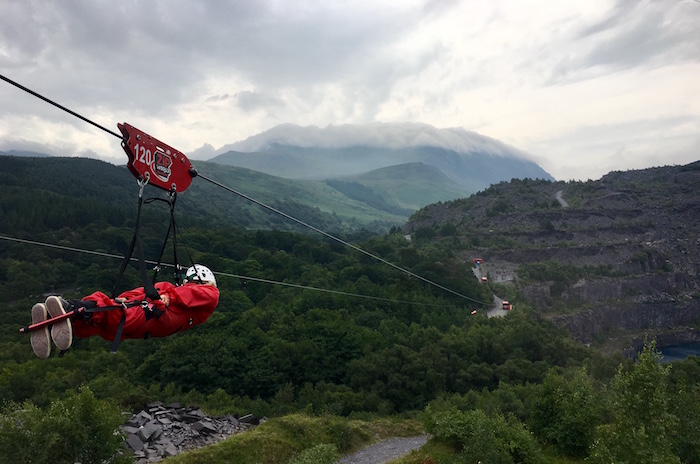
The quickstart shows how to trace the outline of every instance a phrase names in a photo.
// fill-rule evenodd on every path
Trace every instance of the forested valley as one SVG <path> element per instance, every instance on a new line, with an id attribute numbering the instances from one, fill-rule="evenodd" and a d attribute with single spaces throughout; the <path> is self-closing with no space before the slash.
<path id="1" fill-rule="evenodd" d="M 205 217 L 183 218 L 178 237 L 178 256 L 183 265 L 198 261 L 216 271 L 221 297 L 217 310 L 205 324 L 165 339 L 125 340 L 115 355 L 109 354 L 110 343 L 99 338 L 78 339 L 64 357 L 34 358 L 27 336 L 17 330 L 30 322 L 30 306 L 53 293 L 76 299 L 97 290 L 111 291 L 121 262 L 109 255 L 124 255 L 133 235 L 136 201 L 85 195 L 79 186 L 87 180 L 67 171 L 51 180 L 52 192 L 37 186 L 0 185 L 0 234 L 24 241 L 0 239 L 0 398 L 4 410 L 0 423 L 0 462 L 76 462 L 121 462 L 129 457 L 114 454 L 119 445 L 113 433 L 123 410 L 135 410 L 151 400 L 199 405 L 212 414 L 252 413 L 270 418 L 294 414 L 365 419 L 400 416 L 420 418 L 433 438 L 412 462 L 542 463 L 609 462 L 700 462 L 700 367 L 697 357 L 670 365 L 662 364 L 651 339 L 637 360 L 602 355 L 576 342 L 525 303 L 501 319 L 485 317 L 495 287 L 479 282 L 471 271 L 472 263 L 455 258 L 448 243 L 406 239 L 396 228 L 383 235 L 342 235 L 360 248 L 469 298 L 445 291 L 332 240 L 310 233 L 245 228 Z M 158 254 L 167 229 L 168 211 L 150 211 L 143 218 L 141 233 L 147 258 Z M 121 290 L 141 285 L 136 267 L 131 265 L 119 285 Z M 32 457 L 32 443 L 55 450 L 52 461 Z M 70 455 L 71 451 L 96 445 L 99 441 L 104 453 Z M 163 266 L 158 278 L 172 281 L 172 269 Z M 169 245 L 162 261 L 172 264 L 174 257 Z M 54 429 L 71 430 L 66 439 Z"/>

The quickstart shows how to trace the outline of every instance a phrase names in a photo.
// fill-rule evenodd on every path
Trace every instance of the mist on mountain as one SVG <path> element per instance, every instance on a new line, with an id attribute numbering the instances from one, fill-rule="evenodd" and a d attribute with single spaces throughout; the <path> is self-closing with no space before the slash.
<path id="1" fill-rule="evenodd" d="M 247 168 L 281 177 L 300 179 L 333 179 L 362 174 L 374 170 L 411 163 L 422 163 L 436 168 L 461 189 L 461 193 L 466 196 L 503 180 L 528 178 L 554 180 L 552 176 L 530 159 L 528 154 L 503 142 L 460 128 L 439 129 L 422 123 L 377 123 L 365 125 L 346 125 L 321 128 L 314 126 L 280 125 L 239 142 L 222 147 L 210 161 Z"/>

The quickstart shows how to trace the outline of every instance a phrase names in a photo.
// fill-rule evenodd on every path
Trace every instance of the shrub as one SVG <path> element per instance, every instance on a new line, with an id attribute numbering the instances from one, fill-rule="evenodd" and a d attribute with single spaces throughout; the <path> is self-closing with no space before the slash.
<path id="1" fill-rule="evenodd" d="M 526 430 L 521 422 L 514 418 L 507 419 L 499 414 L 489 416 L 480 409 L 462 412 L 455 408 L 445 411 L 436 411 L 428 405 L 424 419 L 427 432 L 433 434 L 439 440 L 447 442 L 463 450 L 460 455 L 461 462 L 479 462 L 499 464 L 510 464 L 516 462 L 525 464 L 532 463 L 541 463 L 543 459 L 540 449 L 531 433 Z"/>
<path id="2" fill-rule="evenodd" d="M 11 403 L 5 409 L 0 417 L 0 464 L 28 463 L 39 464 L 72 464 L 78 462 L 82 464 L 125 463 L 130 462 L 128 457 L 118 454 L 124 439 L 118 430 L 122 422 L 121 410 L 110 403 L 98 400 L 88 388 L 84 387 L 78 392 L 64 399 L 55 401 L 44 411 L 29 402 L 19 405 Z"/>
<path id="3" fill-rule="evenodd" d="M 340 457 L 335 446 L 331 444 L 320 444 L 309 448 L 305 449 L 296 457 L 290 460 L 288 464 L 334 464 Z"/>

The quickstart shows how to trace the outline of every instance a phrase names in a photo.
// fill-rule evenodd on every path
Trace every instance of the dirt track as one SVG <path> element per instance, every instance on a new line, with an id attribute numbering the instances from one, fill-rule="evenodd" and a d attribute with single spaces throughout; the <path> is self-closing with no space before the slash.
<path id="1" fill-rule="evenodd" d="M 384 464 L 410 453 L 412 451 L 419 448 L 425 444 L 428 438 L 427 434 L 418 436 L 405 438 L 394 438 L 388 439 L 370 446 L 358 452 L 342 457 L 339 461 L 340 464 Z"/>

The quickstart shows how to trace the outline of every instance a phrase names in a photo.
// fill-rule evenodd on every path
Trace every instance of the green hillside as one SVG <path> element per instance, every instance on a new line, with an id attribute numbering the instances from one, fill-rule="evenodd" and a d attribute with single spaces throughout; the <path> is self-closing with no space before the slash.
<path id="1" fill-rule="evenodd" d="M 341 180 L 356 182 L 369 188 L 388 203 L 398 205 L 403 208 L 415 211 L 430 204 L 448 200 L 463 198 L 476 191 L 468 192 L 450 179 L 436 167 L 418 162 L 420 163 L 409 163 L 377 169 L 366 173 L 339 178 Z"/>
<path id="2" fill-rule="evenodd" d="M 2 165 L 0 176 L 0 202 L 5 219 L 0 222 L 0 230 L 20 231 L 35 225 L 34 217 L 41 227 L 48 227 L 50 223 L 76 227 L 82 222 L 81 215 L 94 212 L 111 225 L 121 225 L 135 215 L 138 191 L 136 181 L 127 168 L 92 159 L 48 157 L 34 158 L 5 156 L 0 158 Z M 195 161 L 194 166 L 205 176 L 252 198 L 324 230 L 347 233 L 364 228 L 371 231 L 385 231 L 404 222 L 406 217 L 380 210 L 348 198 L 322 182 L 282 179 L 246 169 Z M 194 179 L 189 189 L 178 196 L 176 210 L 182 224 L 221 225 L 236 225 L 254 229 L 306 230 L 296 224 L 251 202 L 201 179 Z M 161 222 L 167 221 L 167 211 L 159 204 L 150 207 L 149 215 Z M 163 191 L 147 186 L 145 196 L 166 196 Z M 74 214 L 61 205 L 73 202 L 80 206 Z"/>
<path id="3" fill-rule="evenodd" d="M 364 227 L 375 231 L 386 230 L 393 225 L 402 224 L 408 217 L 408 213 L 402 215 L 388 212 L 375 208 L 363 202 L 351 199 L 320 181 L 283 179 L 247 169 L 204 162 L 196 162 L 195 166 L 202 174 L 247 195 L 292 215 L 300 216 L 300 219 L 317 224 L 326 224 L 334 230 L 351 231 Z M 202 185 L 200 189 L 193 189 L 193 202 L 200 203 L 200 195 L 211 195 L 211 190 Z M 279 229 L 279 218 L 269 217 L 269 213 L 265 213 L 267 220 L 259 219 L 269 226 L 271 220 Z M 235 218 L 231 214 L 230 220 L 235 223 Z"/>

